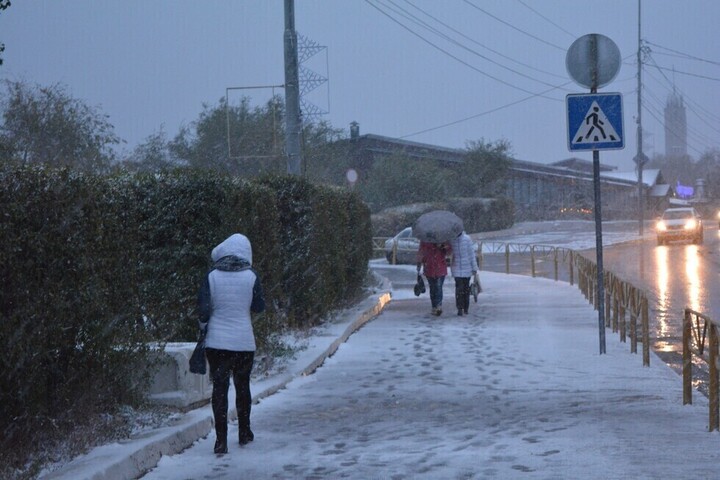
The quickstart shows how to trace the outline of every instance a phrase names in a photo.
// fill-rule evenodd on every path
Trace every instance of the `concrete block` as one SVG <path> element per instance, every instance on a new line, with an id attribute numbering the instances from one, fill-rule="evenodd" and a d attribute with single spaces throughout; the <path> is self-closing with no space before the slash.
<path id="1" fill-rule="evenodd" d="M 189 370 L 189 359 L 195 347 L 195 343 L 167 343 L 164 352 L 159 353 L 158 366 L 152 381 L 148 396 L 149 400 L 156 403 L 180 408 L 184 408 L 211 399 L 212 387 L 208 374 L 202 375 L 193 374 Z"/>

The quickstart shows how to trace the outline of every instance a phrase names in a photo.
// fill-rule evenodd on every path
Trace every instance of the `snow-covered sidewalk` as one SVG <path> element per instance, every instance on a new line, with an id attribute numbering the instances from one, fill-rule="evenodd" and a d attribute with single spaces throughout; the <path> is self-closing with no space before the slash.
<path id="1" fill-rule="evenodd" d="M 696 392 L 693 405 L 682 406 L 681 379 L 652 354 L 650 368 L 608 329 L 606 354 L 599 355 L 597 314 L 574 286 L 551 280 L 482 272 L 483 292 L 468 316 L 454 316 L 451 277 L 446 283 L 444 316 L 430 317 L 427 294 L 415 299 L 405 282 L 394 282 L 392 300 L 378 317 L 358 329 L 313 375 L 297 375 L 328 352 L 330 345 L 356 326 L 351 325 L 370 305 L 366 304 L 313 339 L 291 369 L 295 376 L 265 380 L 265 385 L 253 385 L 255 394 L 277 385 L 285 387 L 256 404 L 252 416 L 255 441 L 243 448 L 233 443 L 227 456 L 213 456 L 214 433 L 200 439 L 180 455 L 164 455 L 146 479 L 247 478 L 514 478 L 593 479 L 720 478 L 720 433 L 707 431 L 708 401 Z M 94 452 L 50 478 L 122 478 L 123 469 L 109 468 L 111 453 L 116 449 L 127 456 L 139 439 L 127 445 L 106 446 L 106 456 Z M 194 424 L 209 419 L 210 406 L 188 414 Z M 396 275 L 414 277 L 414 267 L 394 267 Z M 159 457 L 158 446 L 140 449 L 141 455 Z M 173 443 L 172 428 L 168 427 L 165 444 Z"/>

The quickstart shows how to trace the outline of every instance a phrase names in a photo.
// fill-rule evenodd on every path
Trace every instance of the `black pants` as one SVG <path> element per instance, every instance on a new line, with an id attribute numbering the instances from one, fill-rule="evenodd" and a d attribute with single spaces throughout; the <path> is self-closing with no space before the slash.
<path id="1" fill-rule="evenodd" d="M 248 351 L 243 352 L 206 348 L 206 354 L 209 364 L 211 381 L 213 382 L 212 405 L 217 439 L 227 441 L 227 426 L 228 396 L 230 375 L 232 375 L 236 393 L 236 404 L 239 432 L 241 436 L 246 432 L 250 432 L 250 416 L 252 400 L 250 389 L 250 376 L 254 359 L 254 352 Z"/>
<path id="2" fill-rule="evenodd" d="M 462 310 L 465 312 L 467 312 L 469 308 L 470 288 L 470 277 L 455 277 L 455 290 L 456 306 L 458 310 Z"/>

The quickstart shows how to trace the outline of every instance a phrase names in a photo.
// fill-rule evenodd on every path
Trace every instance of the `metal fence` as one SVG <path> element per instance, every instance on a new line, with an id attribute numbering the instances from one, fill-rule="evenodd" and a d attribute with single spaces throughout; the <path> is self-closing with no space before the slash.
<path id="1" fill-rule="evenodd" d="M 692 370 L 694 355 L 709 365 L 708 395 L 709 399 L 709 431 L 720 430 L 720 417 L 718 388 L 719 384 L 718 373 L 718 325 L 710 317 L 686 307 L 684 311 L 683 329 L 683 404 L 692 404 L 692 385 L 693 377 Z"/>

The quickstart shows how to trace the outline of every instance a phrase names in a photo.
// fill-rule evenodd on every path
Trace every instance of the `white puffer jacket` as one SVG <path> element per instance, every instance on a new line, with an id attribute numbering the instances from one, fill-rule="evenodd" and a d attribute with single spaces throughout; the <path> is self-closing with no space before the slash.
<path id="1" fill-rule="evenodd" d="M 250 267 L 252 263 L 252 251 L 249 239 L 242 234 L 233 234 L 215 248 L 212 252 L 212 260 L 216 263 L 226 257 L 234 257 L 247 261 L 247 267 L 237 270 L 222 270 L 217 267 L 208 274 L 208 280 L 212 313 L 209 320 L 205 346 L 211 348 L 235 351 L 255 351 L 256 347 L 250 312 L 250 308 L 253 301 L 253 291 L 257 277 L 255 273 Z"/>
<path id="2" fill-rule="evenodd" d="M 478 265 L 476 256 L 473 247 L 472 239 L 464 232 L 451 241 L 452 251 L 452 257 L 451 270 L 453 277 L 468 278 L 472 276 L 472 273 L 478 271 Z"/>

